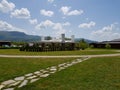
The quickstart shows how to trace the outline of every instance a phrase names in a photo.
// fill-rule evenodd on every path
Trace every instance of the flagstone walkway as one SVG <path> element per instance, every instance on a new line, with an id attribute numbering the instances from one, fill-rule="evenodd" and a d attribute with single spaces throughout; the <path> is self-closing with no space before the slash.
<path id="1" fill-rule="evenodd" d="M 0 85 L 0 90 L 13 90 L 17 88 L 20 88 L 27 85 L 27 84 L 35 82 L 41 79 L 42 78 L 48 77 L 48 76 L 53 74 L 64 69 L 66 69 L 66 68 L 81 62 L 89 59 L 91 57 L 82 57 L 82 58 L 74 60 L 70 62 L 63 63 L 55 66 L 47 67 L 49 68 L 39 70 L 32 73 L 29 73 L 22 76 L 16 77 L 16 78 L 5 81 L 3 81 Z"/>

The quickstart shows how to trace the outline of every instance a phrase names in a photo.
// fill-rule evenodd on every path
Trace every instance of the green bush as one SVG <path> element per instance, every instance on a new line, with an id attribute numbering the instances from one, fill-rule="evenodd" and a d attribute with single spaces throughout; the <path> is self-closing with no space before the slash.
<path id="1" fill-rule="evenodd" d="M 108 42 L 105 46 L 106 49 L 110 49 L 111 47 L 111 46 Z"/>

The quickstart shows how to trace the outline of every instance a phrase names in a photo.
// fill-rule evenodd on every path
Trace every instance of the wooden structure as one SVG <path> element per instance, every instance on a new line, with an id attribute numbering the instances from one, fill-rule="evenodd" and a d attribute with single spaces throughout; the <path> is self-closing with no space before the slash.
<path id="1" fill-rule="evenodd" d="M 38 43 L 33 43 L 27 44 L 20 48 L 20 51 L 31 51 L 35 52 L 46 51 L 63 51 L 74 50 L 75 48 L 75 43 L 71 42 L 62 43 L 60 42 L 40 42 Z"/>
<path id="2" fill-rule="evenodd" d="M 106 44 L 108 44 L 112 47 L 110 48 L 116 49 L 120 49 L 120 41 L 118 40 L 113 40 L 111 41 L 107 41 L 96 43 L 92 43 L 89 45 L 93 45 L 95 49 L 96 48 L 105 48 Z"/>
<path id="3" fill-rule="evenodd" d="M 74 35 L 71 36 L 71 40 L 67 41 L 65 39 L 65 34 L 61 34 L 61 39 L 57 40 L 59 39 L 53 40 L 55 39 L 51 40 L 45 40 L 42 36 L 42 40 L 40 42 L 36 42 L 35 44 L 35 42 L 31 43 L 29 43 L 20 48 L 20 51 L 38 51 L 36 52 L 41 51 L 64 51 L 68 50 L 66 51 L 70 50 L 74 50 L 75 49 L 74 36 Z"/>
<path id="4" fill-rule="evenodd" d="M 0 41 L 0 47 L 10 46 L 9 47 L 11 46 L 11 42 L 9 41 Z"/>

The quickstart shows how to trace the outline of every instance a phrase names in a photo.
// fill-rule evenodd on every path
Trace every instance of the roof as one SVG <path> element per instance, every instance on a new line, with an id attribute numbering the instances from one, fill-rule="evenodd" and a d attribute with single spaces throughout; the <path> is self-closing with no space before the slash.
<path id="1" fill-rule="evenodd" d="M 108 44 L 106 43 L 113 44 L 120 44 L 120 41 L 105 41 L 101 42 L 97 42 L 96 44 Z"/>
<path id="2" fill-rule="evenodd" d="M 11 43 L 11 41 L 0 41 L 1 43 L 5 42 L 9 43 L 7 42 Z"/>

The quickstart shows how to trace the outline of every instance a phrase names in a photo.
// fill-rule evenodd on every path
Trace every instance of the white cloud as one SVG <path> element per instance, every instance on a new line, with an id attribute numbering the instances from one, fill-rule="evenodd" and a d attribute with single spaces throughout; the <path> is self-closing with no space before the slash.
<path id="1" fill-rule="evenodd" d="M 96 25 L 96 23 L 92 21 L 88 23 L 83 23 L 78 26 L 80 28 L 90 28 Z"/>
<path id="2" fill-rule="evenodd" d="M 51 27 L 55 24 L 51 21 L 49 20 L 45 20 L 47 21 L 44 21 L 37 25 L 36 26 L 35 28 L 37 29 L 41 29 L 49 27 Z"/>
<path id="3" fill-rule="evenodd" d="M 16 27 L 10 24 L 5 21 L 0 20 L 0 31 L 16 31 L 25 32 L 26 34 L 26 30 L 19 28 Z"/>
<path id="4" fill-rule="evenodd" d="M 58 36 L 66 32 L 66 31 L 63 26 L 63 24 L 59 23 L 55 23 L 53 27 L 54 30 L 56 30 L 55 34 Z"/>
<path id="5" fill-rule="evenodd" d="M 61 30 L 63 28 L 61 23 L 55 23 L 53 29 L 56 30 Z"/>
<path id="6" fill-rule="evenodd" d="M 64 6 L 60 8 L 60 11 L 65 15 L 69 16 L 76 15 L 80 15 L 84 13 L 84 11 L 82 10 L 74 10 L 70 11 L 71 7 L 65 6 Z"/>
<path id="7" fill-rule="evenodd" d="M 15 8 L 15 4 L 11 2 L 9 2 L 6 0 L 2 0 L 0 3 L 0 11 L 4 13 L 7 13 L 11 11 Z"/>
<path id="8" fill-rule="evenodd" d="M 13 28 L 14 27 L 10 24 L 4 21 L 0 21 L 0 29 L 1 31 L 6 30 L 12 30 Z"/>
<path id="9" fill-rule="evenodd" d="M 40 9 L 40 14 L 46 16 L 51 17 L 55 14 L 54 13 L 53 11 L 47 11 L 43 9 L 41 11 Z"/>
<path id="10" fill-rule="evenodd" d="M 64 6 L 60 8 L 60 11 L 65 15 L 67 15 L 68 14 L 71 7 Z"/>
<path id="11" fill-rule="evenodd" d="M 44 21 L 37 25 L 36 26 L 35 28 L 39 30 L 45 29 L 48 30 L 46 29 L 52 30 L 56 30 L 52 32 L 55 32 L 56 35 L 61 34 L 66 32 L 66 29 L 65 31 L 64 26 L 69 26 L 71 24 L 69 22 L 61 23 L 55 23 L 49 20 L 45 20 L 47 21 Z"/>
<path id="12" fill-rule="evenodd" d="M 68 14 L 69 16 L 74 15 L 79 15 L 83 14 L 83 10 L 72 10 L 74 11 L 70 11 Z"/>
<path id="13" fill-rule="evenodd" d="M 34 24 L 33 25 L 38 23 L 37 19 L 31 19 L 29 20 L 30 24 Z"/>
<path id="14" fill-rule="evenodd" d="M 53 0 L 48 0 L 48 2 L 53 3 L 55 1 Z"/>
<path id="15" fill-rule="evenodd" d="M 26 19 L 30 18 L 30 13 L 28 9 L 26 8 L 20 8 L 22 9 L 17 9 L 13 12 L 11 13 L 11 17 L 19 18 Z"/>
<path id="16" fill-rule="evenodd" d="M 116 29 L 118 29 L 117 25 L 114 23 L 108 26 L 106 26 L 99 30 L 95 31 L 94 30 L 91 34 L 93 39 L 94 38 L 95 38 L 100 41 L 111 40 L 115 39 L 120 38 L 120 33 L 116 32 Z M 119 29 L 120 31 L 120 28 Z"/>
<path id="17" fill-rule="evenodd" d="M 63 22 L 63 26 L 68 26 L 72 25 L 68 22 L 65 22 L 64 24 Z"/>

